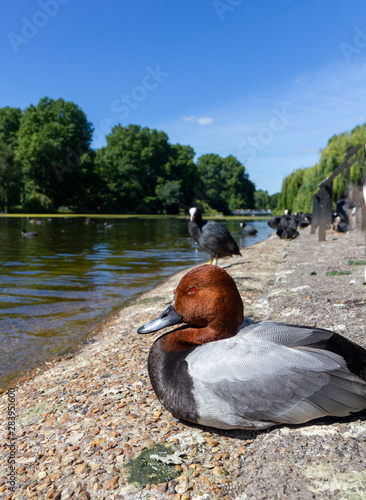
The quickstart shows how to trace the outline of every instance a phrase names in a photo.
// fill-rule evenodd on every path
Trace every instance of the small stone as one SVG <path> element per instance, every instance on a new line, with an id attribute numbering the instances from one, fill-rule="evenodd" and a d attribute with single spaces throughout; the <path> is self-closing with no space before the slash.
<path id="1" fill-rule="evenodd" d="M 154 422 L 158 421 L 162 413 L 163 412 L 159 411 L 153 414 L 153 420 Z"/>
<path id="2" fill-rule="evenodd" d="M 110 490 L 119 488 L 118 487 L 118 482 L 119 476 L 115 476 L 106 483 L 104 487 L 105 490 Z"/>
<path id="3" fill-rule="evenodd" d="M 65 466 L 69 465 L 77 459 L 75 458 L 77 458 L 75 453 L 71 453 L 67 455 L 62 459 L 62 464 Z"/>
<path id="4" fill-rule="evenodd" d="M 48 479 L 44 481 L 44 482 L 37 486 L 37 492 L 45 490 L 49 485 L 50 487 L 51 481 L 52 480 Z"/>
<path id="5" fill-rule="evenodd" d="M 75 424 L 71 426 L 70 425 L 69 430 L 78 430 L 82 427 L 81 426 L 80 424 Z"/>
<path id="6" fill-rule="evenodd" d="M 114 438 L 120 436 L 120 433 L 118 431 L 112 430 L 111 432 L 110 430 L 109 437 L 110 437 Z"/>
<path id="7" fill-rule="evenodd" d="M 223 475 L 227 475 L 226 474 L 223 468 L 218 466 L 217 466 L 213 468 L 212 472 L 215 476 L 220 477 L 225 476 Z"/>
<path id="8" fill-rule="evenodd" d="M 122 495 L 122 498 L 134 495 L 140 490 L 137 487 L 132 484 L 124 486 L 120 490 L 120 495 Z"/>
<path id="9" fill-rule="evenodd" d="M 205 441 L 211 446 L 213 447 L 217 447 L 218 443 L 219 442 L 215 439 L 210 437 L 205 437 Z"/>
<path id="10" fill-rule="evenodd" d="M 156 484 L 158 485 L 153 485 L 151 489 L 154 489 L 155 492 L 162 495 L 163 494 L 167 491 L 168 485 L 165 481 L 164 483 Z"/>
<path id="11" fill-rule="evenodd" d="M 49 499 L 53 498 L 55 491 L 54 487 L 52 487 L 47 491 L 46 496 L 46 498 Z"/>
<path id="12" fill-rule="evenodd" d="M 86 471 L 88 467 L 86 463 L 84 463 L 77 465 L 75 468 L 75 474 L 82 474 Z"/>
<path id="13" fill-rule="evenodd" d="M 181 495 L 187 492 L 188 488 L 188 482 L 186 481 L 180 481 L 175 487 L 175 491 Z"/>
<path id="14" fill-rule="evenodd" d="M 67 500 L 71 498 L 73 494 L 73 492 L 72 488 L 68 487 L 61 492 L 61 500 Z"/>
<path id="15" fill-rule="evenodd" d="M 78 500 L 89 500 L 90 498 L 90 494 L 86 491 L 82 491 L 79 493 Z"/>
<path id="16" fill-rule="evenodd" d="M 50 417 L 45 421 L 44 426 L 45 427 L 49 427 L 53 426 L 54 423 L 57 422 L 57 419 L 54 415 Z"/>
<path id="17" fill-rule="evenodd" d="M 98 463 L 92 463 L 90 467 L 92 471 L 96 471 L 100 469 L 101 467 L 102 466 Z"/>
<path id="18" fill-rule="evenodd" d="M 39 473 L 38 476 L 39 479 L 44 479 L 47 475 L 48 474 L 44 471 L 43 471 Z"/>
<path id="19" fill-rule="evenodd" d="M 60 419 L 60 423 L 64 423 L 66 422 L 70 419 L 69 414 L 64 414 Z"/>

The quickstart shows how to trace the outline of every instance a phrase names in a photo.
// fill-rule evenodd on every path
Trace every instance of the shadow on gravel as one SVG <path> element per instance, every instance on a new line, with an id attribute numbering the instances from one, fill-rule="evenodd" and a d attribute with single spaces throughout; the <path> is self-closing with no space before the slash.
<path id="1" fill-rule="evenodd" d="M 359 411 L 361 412 L 354 413 L 346 417 L 324 417 L 301 424 L 296 425 L 284 424 L 261 430 L 224 430 L 203 426 L 182 420 L 179 420 L 187 426 L 187 427 L 200 429 L 220 436 L 224 436 L 241 440 L 251 440 L 255 439 L 257 435 L 270 432 L 273 430 L 287 427 L 291 429 L 321 426 L 325 425 L 329 425 L 337 423 L 350 423 L 358 420 L 362 421 L 366 421 L 366 410 Z"/>

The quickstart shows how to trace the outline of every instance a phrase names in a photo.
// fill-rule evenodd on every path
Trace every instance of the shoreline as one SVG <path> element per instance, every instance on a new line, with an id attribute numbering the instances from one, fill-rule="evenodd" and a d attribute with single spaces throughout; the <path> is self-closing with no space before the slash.
<path id="1" fill-rule="evenodd" d="M 4 432 L 1 446 L 0 491 L 7 499 L 40 498 L 90 498 L 94 499 L 135 498 L 213 499 L 258 498 L 344 498 L 362 498 L 366 479 L 366 417 L 358 415 L 330 422 L 321 421 L 293 427 L 282 426 L 263 431 L 220 431 L 182 423 L 170 415 L 158 402 L 151 388 L 147 373 L 147 356 L 153 341 L 162 334 L 138 335 L 135 330 L 164 310 L 171 301 L 177 282 L 189 269 L 177 273 L 109 317 L 72 353 L 55 360 L 14 382 L 15 388 L 15 493 L 7 490 L 9 436 Z M 269 238 L 243 249 L 243 255 L 218 261 L 235 279 L 244 303 L 245 315 L 255 320 L 270 319 L 295 324 L 314 325 L 336 331 L 366 347 L 366 293 L 364 265 L 348 263 L 365 261 L 365 234 L 354 231 L 344 234 L 327 231 L 327 241 L 320 243 L 307 227 L 296 240 L 280 240 L 273 233 Z M 141 452 L 156 448 L 167 442 L 173 450 L 170 469 L 177 473 L 174 479 L 160 481 L 158 485 L 135 485 L 128 481 L 129 471 L 126 465 Z M 7 391 L 0 398 L 0 410 L 4 421 L 7 414 Z M 351 274 L 325 275 L 332 271 L 345 271 Z"/>
<path id="2" fill-rule="evenodd" d="M 28 368 L 23 371 L 16 372 L 0 377 L 0 395 L 4 393 L 10 387 L 30 378 L 43 371 L 56 360 L 60 360 L 64 358 L 68 358 L 76 354 L 87 344 L 93 339 L 97 337 L 103 329 L 105 324 L 110 322 L 114 318 L 119 315 L 121 311 L 130 305 L 136 303 L 140 297 L 157 287 L 174 278 L 174 276 L 180 272 L 185 273 L 191 268 L 188 266 L 181 271 L 178 271 L 172 275 L 162 278 L 160 283 L 145 291 L 133 297 L 128 298 L 121 304 L 108 313 L 106 313 L 85 329 L 85 332 L 80 339 L 76 340 L 65 349 L 63 353 L 58 353 L 51 357 L 48 357 L 38 362 L 38 366 Z M 247 246 L 243 247 L 243 249 L 253 246 L 271 237 L 271 232 L 265 239 Z"/>

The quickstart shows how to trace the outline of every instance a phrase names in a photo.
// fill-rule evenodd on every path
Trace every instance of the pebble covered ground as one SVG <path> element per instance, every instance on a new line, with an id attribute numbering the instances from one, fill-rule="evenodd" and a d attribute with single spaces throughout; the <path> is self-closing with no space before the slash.
<path id="1" fill-rule="evenodd" d="M 0 446 L 0 497 L 8 499 L 174 499 L 178 500 L 199 499 L 339 499 L 359 500 L 366 498 L 366 412 L 341 420 L 323 420 L 299 426 L 282 426 L 259 432 L 247 431 L 219 431 L 180 422 L 161 407 L 153 392 L 147 373 L 147 357 L 152 341 L 160 335 L 137 335 L 137 328 L 154 318 L 171 302 L 176 284 L 185 271 L 174 276 L 112 317 L 74 354 L 59 359 L 13 382 L 14 393 L 5 390 L 0 399 L 3 428 Z M 355 231 L 340 235 L 328 230 L 326 242 L 319 242 L 307 227 L 295 241 L 280 240 L 274 235 L 260 243 L 242 250 L 243 255 L 219 261 L 234 278 L 244 301 L 246 315 L 255 320 L 267 319 L 326 328 L 336 331 L 366 347 L 365 234 Z M 8 407 L 15 398 L 15 436 L 8 428 Z"/>

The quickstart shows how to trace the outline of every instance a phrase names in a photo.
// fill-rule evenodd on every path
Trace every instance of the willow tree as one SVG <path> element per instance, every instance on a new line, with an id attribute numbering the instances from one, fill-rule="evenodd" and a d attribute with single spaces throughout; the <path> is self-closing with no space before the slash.
<path id="1" fill-rule="evenodd" d="M 279 212 L 286 208 L 298 211 L 311 211 L 313 201 L 312 196 L 318 190 L 319 184 L 325 180 L 344 160 L 345 155 L 356 145 L 362 144 L 366 144 L 366 124 L 356 127 L 350 132 L 345 132 L 334 136 L 330 138 L 327 145 L 321 152 L 321 156 L 318 164 L 307 169 L 299 169 L 293 172 L 284 179 L 276 210 Z M 346 195 L 349 188 L 350 184 L 359 185 L 363 180 L 365 169 L 365 165 L 363 157 L 363 149 L 362 147 L 357 154 L 357 161 L 349 168 L 335 178 L 333 182 L 333 201 L 335 202 L 341 197 Z"/>

